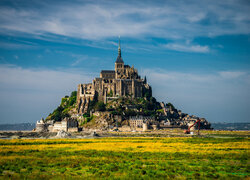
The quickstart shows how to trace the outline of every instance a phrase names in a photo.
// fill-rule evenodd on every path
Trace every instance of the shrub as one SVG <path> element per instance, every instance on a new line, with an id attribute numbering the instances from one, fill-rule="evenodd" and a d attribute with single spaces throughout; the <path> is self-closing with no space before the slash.
<path id="1" fill-rule="evenodd" d="M 77 91 L 73 91 L 71 94 L 71 97 L 76 97 L 77 95 Z"/>
<path id="2" fill-rule="evenodd" d="M 106 105 L 102 102 L 98 102 L 96 105 L 96 110 L 99 111 L 105 111 L 106 109 Z"/>

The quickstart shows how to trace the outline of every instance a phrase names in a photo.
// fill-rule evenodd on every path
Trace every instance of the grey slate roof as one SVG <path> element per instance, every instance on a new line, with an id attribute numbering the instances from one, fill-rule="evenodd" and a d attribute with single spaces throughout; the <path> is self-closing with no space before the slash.
<path id="1" fill-rule="evenodd" d="M 101 73 L 115 73 L 115 71 L 113 70 L 102 70 Z"/>
<path id="2" fill-rule="evenodd" d="M 124 63 L 122 57 L 118 55 L 117 60 L 116 58 L 116 63 Z"/>

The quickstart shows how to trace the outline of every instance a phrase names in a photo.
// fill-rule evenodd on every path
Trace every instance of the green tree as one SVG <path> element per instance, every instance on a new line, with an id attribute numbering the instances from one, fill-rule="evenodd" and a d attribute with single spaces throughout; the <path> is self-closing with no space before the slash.
<path id="1" fill-rule="evenodd" d="M 76 96 L 71 97 L 73 96 L 71 96 L 69 99 L 69 106 L 71 106 L 76 103 Z"/>
<path id="2" fill-rule="evenodd" d="M 56 111 L 53 115 L 52 119 L 54 119 L 56 121 L 60 121 L 61 120 L 61 116 L 60 112 Z"/>
<path id="3" fill-rule="evenodd" d="M 73 91 L 71 94 L 71 97 L 76 97 L 77 95 L 77 91 Z"/>
<path id="4" fill-rule="evenodd" d="M 96 106 L 96 110 L 99 111 L 105 111 L 106 109 L 106 105 L 101 101 L 97 103 Z"/>
<path id="5" fill-rule="evenodd" d="M 148 98 L 147 99 L 147 100 L 151 99 L 149 98 L 152 97 L 152 91 L 151 86 L 150 88 L 145 90 L 144 95 L 144 97 Z"/>
<path id="6" fill-rule="evenodd" d="M 173 110 L 176 109 L 173 104 L 169 102 L 170 103 L 168 103 L 165 105 L 170 106 Z"/>
<path id="7" fill-rule="evenodd" d="M 138 114 L 134 111 L 129 109 L 125 111 L 125 116 L 129 117 L 130 116 L 136 116 Z"/>

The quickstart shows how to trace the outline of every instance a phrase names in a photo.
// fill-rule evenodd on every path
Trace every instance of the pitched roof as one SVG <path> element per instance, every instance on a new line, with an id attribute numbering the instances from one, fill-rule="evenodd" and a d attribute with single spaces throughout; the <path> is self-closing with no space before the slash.
<path id="1" fill-rule="evenodd" d="M 122 57 L 118 55 L 117 60 L 116 58 L 116 63 L 124 63 Z"/>
<path id="2" fill-rule="evenodd" d="M 101 73 L 115 73 L 115 71 L 113 70 L 102 70 Z"/>

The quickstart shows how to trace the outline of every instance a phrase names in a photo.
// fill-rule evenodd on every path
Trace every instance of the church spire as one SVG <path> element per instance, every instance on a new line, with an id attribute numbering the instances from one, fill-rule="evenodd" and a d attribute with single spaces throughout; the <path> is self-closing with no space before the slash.
<path id="1" fill-rule="evenodd" d="M 118 56 L 116 60 L 116 63 L 124 63 L 122 58 L 121 55 L 121 50 L 120 39 L 120 35 L 119 37 L 119 41 L 118 52 Z"/>
<path id="2" fill-rule="evenodd" d="M 120 39 L 120 35 L 119 37 L 119 41 L 118 52 L 118 56 L 121 57 L 121 52 Z"/>

